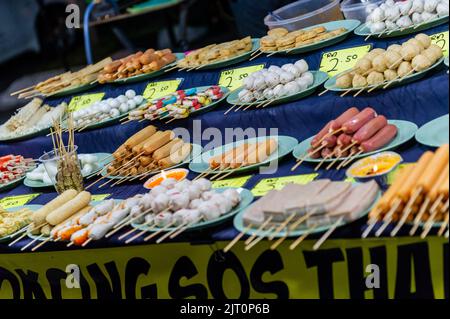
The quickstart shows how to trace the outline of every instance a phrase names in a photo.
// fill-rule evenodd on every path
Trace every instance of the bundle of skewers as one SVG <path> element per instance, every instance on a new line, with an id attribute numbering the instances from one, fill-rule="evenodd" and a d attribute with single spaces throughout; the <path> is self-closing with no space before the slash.
<path id="1" fill-rule="evenodd" d="M 98 76 L 105 66 L 112 62 L 112 59 L 108 57 L 97 63 L 92 65 L 89 65 L 79 71 L 73 72 L 70 71 L 50 78 L 31 87 L 13 93 L 10 95 L 15 95 L 19 94 L 19 98 L 32 98 L 38 96 L 49 96 L 86 85 L 92 84 L 96 82 Z"/>
<path id="2" fill-rule="evenodd" d="M 441 62 L 443 55 L 442 49 L 431 42 L 431 38 L 425 34 L 419 34 L 400 45 L 396 44 L 390 45 L 386 50 L 379 48 L 373 49 L 362 58 L 357 61 L 355 67 L 340 74 L 335 77 L 336 81 L 335 86 L 340 89 L 348 89 L 340 96 L 344 96 L 352 91 L 357 91 L 354 96 L 360 95 L 363 91 L 371 92 L 376 89 L 385 89 L 394 84 L 399 83 L 415 73 L 425 71 Z M 321 95 L 328 91 L 328 89 L 319 94 Z"/>
<path id="3" fill-rule="evenodd" d="M 383 147 L 391 142 L 396 137 L 398 130 L 396 126 L 388 123 L 387 119 L 382 115 L 378 115 L 374 109 L 368 107 L 360 112 L 356 107 L 352 107 L 335 119 L 328 122 L 312 140 L 310 149 L 300 158 L 292 169 L 292 172 L 308 158 L 322 158 L 323 160 L 316 166 L 315 170 L 317 170 L 329 159 L 335 159 L 328 165 L 327 170 L 334 166 L 338 161 L 345 158 L 336 168 L 339 169 L 346 166 L 351 163 L 354 159 L 362 154 L 375 151 Z"/>
<path id="4" fill-rule="evenodd" d="M 236 112 L 243 108 L 244 111 L 253 106 L 260 107 L 266 107 L 278 99 L 285 97 L 294 95 L 305 90 L 314 83 L 314 77 L 313 73 L 309 72 L 309 65 L 304 59 L 296 61 L 293 65 L 292 63 L 286 64 L 281 67 L 273 65 L 268 68 L 253 73 L 244 79 L 243 87 L 238 94 L 238 101 L 244 103 L 234 110 Z M 225 114 L 226 114 L 236 107 L 235 103 Z"/>
<path id="5" fill-rule="evenodd" d="M 284 51 L 288 53 L 294 49 L 309 45 L 336 37 L 347 31 L 345 28 L 340 28 L 333 30 L 327 30 L 323 25 L 311 28 L 298 30 L 290 32 L 284 28 L 275 28 L 268 31 L 266 36 L 262 37 L 260 41 L 260 52 L 256 55 L 254 57 L 258 56 L 263 53 L 269 53 L 269 57 L 277 52 Z"/>
<path id="6" fill-rule="evenodd" d="M 367 228 L 363 234 L 365 238 L 380 221 L 381 225 L 377 230 L 375 235 L 380 237 L 391 223 L 396 223 L 395 227 L 389 234 L 394 237 L 406 223 L 413 224 L 409 234 L 412 236 L 416 234 L 417 230 L 422 227 L 421 237 L 425 238 L 433 228 L 438 227 L 438 235 L 442 236 L 447 229 L 446 235 L 448 238 L 449 206 L 449 145 L 445 144 L 434 153 L 430 151 L 424 153 L 417 163 L 405 167 L 398 174 L 394 182 L 370 213 Z"/>
<path id="7" fill-rule="evenodd" d="M 135 134 L 122 144 L 112 155 L 112 162 L 101 172 L 103 176 L 99 178 L 87 187 L 87 189 L 104 179 L 109 177 L 109 180 L 98 186 L 100 188 L 112 182 L 113 178 L 117 180 L 110 186 L 112 187 L 126 181 L 141 180 L 152 174 L 178 165 L 189 157 L 193 148 L 192 144 L 186 143 L 181 139 L 175 136 L 174 132 L 170 131 L 159 131 L 153 126 L 148 126 Z"/>
<path id="8" fill-rule="evenodd" d="M 85 108 L 72 112 L 77 130 L 81 131 L 92 125 L 100 123 L 117 117 L 124 116 L 129 112 L 144 105 L 148 102 L 141 95 L 137 95 L 135 91 L 130 89 L 125 92 L 126 93 L 113 98 L 109 98 L 103 101 L 96 102 Z"/>
<path id="9" fill-rule="evenodd" d="M 66 112 L 67 106 L 64 102 L 54 108 L 47 105 L 43 105 L 43 99 L 35 98 L 26 105 L 20 108 L 10 119 L 0 126 L 0 140 L 4 140 L 18 138 L 43 130 L 48 129 L 53 126 L 53 121 L 62 118 Z"/>
<path id="10" fill-rule="evenodd" d="M 326 179 L 311 182 L 305 185 L 289 184 L 279 191 L 273 190 L 252 205 L 240 216 L 235 216 L 242 219 L 242 224 L 245 228 L 224 250 L 229 251 L 244 234 L 252 235 L 245 240 L 245 250 L 249 250 L 266 237 L 270 241 L 278 238 L 271 246 L 272 250 L 276 249 L 287 237 L 299 237 L 291 243 L 290 250 L 294 249 L 313 232 L 325 232 L 312 248 L 316 251 L 338 227 L 361 218 L 364 213 L 368 211 L 379 195 L 379 186 L 373 181 L 366 183 L 353 185 L 348 182 L 333 182 Z"/>
<path id="11" fill-rule="evenodd" d="M 178 91 L 162 98 L 153 101 L 140 107 L 136 110 L 130 112 L 128 119 L 131 121 L 138 120 L 138 121 L 146 119 L 151 121 L 158 120 L 167 120 L 170 122 L 177 119 L 181 119 L 189 117 L 194 112 L 198 111 L 214 102 L 218 101 L 223 98 L 226 93 L 226 89 L 219 86 L 213 86 L 206 89 L 192 88 Z"/>
<path id="12" fill-rule="evenodd" d="M 147 74 L 158 71 L 177 60 L 177 58 L 170 49 L 157 50 L 149 49 L 144 52 L 140 51 L 118 60 L 112 61 L 104 66 L 98 75 L 98 80 L 100 84 L 112 82 L 118 79 L 126 79 L 138 75 Z"/>
<path id="13" fill-rule="evenodd" d="M 210 180 L 222 180 L 231 175 L 240 169 L 250 166 L 261 164 L 268 160 L 278 149 L 278 141 L 274 138 L 267 138 L 262 141 L 255 141 L 251 142 L 245 141 L 241 143 L 241 144 L 208 159 L 208 164 L 209 168 L 199 175 L 198 175 L 196 179 L 200 179 L 214 173 Z"/>
<path id="14" fill-rule="evenodd" d="M 402 31 L 408 28 L 416 29 L 427 23 L 442 17 L 448 16 L 449 12 L 449 0 L 412 0 L 400 1 L 388 0 L 377 7 L 367 16 L 365 26 L 369 29 L 371 34 L 366 39 L 375 34 L 377 34 L 379 38 L 384 34 L 387 36 L 397 31 Z"/>
<path id="15" fill-rule="evenodd" d="M 179 68 L 181 70 L 185 70 L 189 71 L 202 68 L 210 64 L 228 60 L 241 55 L 252 50 L 253 46 L 251 37 L 247 37 L 240 40 L 236 40 L 219 44 L 214 44 L 192 51 L 183 59 L 178 61 L 175 68 Z"/>
<path id="16" fill-rule="evenodd" d="M 34 160 L 29 158 L 25 158 L 20 155 L 16 155 L 10 154 L 5 156 L 0 157 L 0 186 L 12 183 L 24 177 L 27 172 L 35 168 L 35 164 Z"/>
<path id="17" fill-rule="evenodd" d="M 74 189 L 81 192 L 84 189 L 83 178 L 74 140 L 74 135 L 73 118 L 69 116 L 68 123 L 68 141 L 66 146 L 64 140 L 60 121 L 55 121 L 53 130 L 52 139 L 54 150 L 50 153 L 46 153 L 41 159 L 45 161 L 44 166 L 52 165 L 56 164 L 56 174 L 54 177 L 55 181 L 54 185 L 56 190 L 60 194 L 69 189 Z"/>

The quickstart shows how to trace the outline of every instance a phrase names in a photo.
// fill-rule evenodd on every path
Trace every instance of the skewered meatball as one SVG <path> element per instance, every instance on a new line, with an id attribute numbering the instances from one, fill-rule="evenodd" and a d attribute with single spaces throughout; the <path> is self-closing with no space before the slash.
<path id="1" fill-rule="evenodd" d="M 397 71 L 399 77 L 403 77 L 407 74 L 412 70 L 411 64 L 409 62 L 405 61 L 403 61 L 398 68 Z"/>
<path id="2" fill-rule="evenodd" d="M 419 47 L 421 53 L 424 49 L 425 49 L 422 43 L 416 39 L 415 38 L 411 38 L 406 42 L 412 44 L 418 47 Z"/>
<path id="3" fill-rule="evenodd" d="M 363 74 L 367 72 L 372 69 L 372 62 L 369 60 L 365 58 L 361 58 L 363 59 L 358 60 L 355 66 L 356 73 Z"/>
<path id="4" fill-rule="evenodd" d="M 388 69 L 384 71 L 384 77 L 386 81 L 391 81 L 397 78 L 397 73 L 396 71 L 391 69 Z"/>
<path id="5" fill-rule="evenodd" d="M 384 53 L 375 57 L 372 62 L 373 68 L 375 71 L 383 73 L 381 72 L 383 72 L 388 68 L 387 63 L 385 56 L 385 54 Z"/>
<path id="6" fill-rule="evenodd" d="M 401 55 L 405 61 L 410 61 L 416 56 L 420 54 L 420 48 L 416 46 L 409 43 L 405 43 L 402 47 Z"/>
<path id="7" fill-rule="evenodd" d="M 394 51 L 389 51 L 385 54 L 386 64 L 388 69 L 396 70 L 402 61 L 402 56 L 398 53 Z"/>
<path id="8" fill-rule="evenodd" d="M 431 39 L 428 35 L 421 33 L 422 34 L 417 34 L 415 37 L 422 45 L 425 49 L 429 48 L 431 44 Z"/>
<path id="9" fill-rule="evenodd" d="M 352 81 L 352 85 L 354 88 L 365 87 L 368 85 L 366 77 L 363 76 L 359 74 L 355 74 Z"/>
<path id="10" fill-rule="evenodd" d="M 422 55 L 418 55 L 412 60 L 411 64 L 413 68 L 416 72 L 419 72 L 428 68 L 433 64 L 431 62 L 426 56 Z"/>
<path id="11" fill-rule="evenodd" d="M 352 87 L 352 80 L 353 78 L 350 73 L 348 73 L 337 77 L 336 82 L 336 86 L 340 88 L 344 89 Z"/>

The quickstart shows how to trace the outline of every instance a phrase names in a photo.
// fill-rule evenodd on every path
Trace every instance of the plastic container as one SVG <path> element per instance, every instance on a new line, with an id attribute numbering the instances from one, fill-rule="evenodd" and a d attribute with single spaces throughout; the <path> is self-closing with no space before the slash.
<path id="1" fill-rule="evenodd" d="M 340 0 L 301 0 L 280 8 L 265 17 L 264 22 L 268 27 L 270 29 L 282 27 L 290 31 L 294 31 L 315 25 L 331 21 L 342 20 L 343 16 L 339 6 Z"/>
<path id="2" fill-rule="evenodd" d="M 365 23 L 367 17 L 370 13 L 373 10 L 384 2 L 384 0 L 344 0 L 341 5 L 341 9 L 346 19 L 351 19 L 358 20 L 363 23 Z"/>

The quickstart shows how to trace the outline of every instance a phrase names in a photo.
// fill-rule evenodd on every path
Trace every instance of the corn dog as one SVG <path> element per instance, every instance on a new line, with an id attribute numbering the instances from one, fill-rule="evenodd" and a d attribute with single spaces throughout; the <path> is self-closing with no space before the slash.
<path id="1" fill-rule="evenodd" d="M 47 214 L 46 220 L 49 224 L 54 226 L 59 224 L 75 214 L 85 207 L 88 206 L 91 200 L 91 195 L 89 192 L 83 191 L 75 197 L 69 201 L 65 203 L 53 211 L 48 215 Z"/>
<path id="2" fill-rule="evenodd" d="M 123 144 L 124 148 L 130 150 L 135 146 L 139 144 L 149 138 L 156 133 L 157 130 L 155 126 L 151 125 L 141 130 L 126 140 Z"/>

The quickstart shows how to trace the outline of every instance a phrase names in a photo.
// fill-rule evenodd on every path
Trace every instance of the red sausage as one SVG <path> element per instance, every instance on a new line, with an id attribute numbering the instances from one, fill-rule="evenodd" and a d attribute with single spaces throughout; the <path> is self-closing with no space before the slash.
<path id="1" fill-rule="evenodd" d="M 323 140 L 322 144 L 326 144 L 324 145 L 329 148 L 333 148 L 337 143 L 337 137 L 334 135 L 330 135 Z"/>
<path id="2" fill-rule="evenodd" d="M 325 135 L 329 133 L 331 124 L 334 122 L 332 121 L 331 121 L 327 123 L 317 135 L 313 138 L 311 142 L 311 146 L 315 147 L 319 146 L 318 144 L 322 139 Z"/>
<path id="3" fill-rule="evenodd" d="M 371 138 L 369 140 L 365 141 L 361 144 L 360 149 L 365 152 L 369 152 L 374 151 L 381 148 L 387 144 L 394 139 L 397 134 L 398 129 L 395 125 L 389 124 L 383 128 L 378 132 Z"/>
<path id="4" fill-rule="evenodd" d="M 364 141 L 368 140 L 369 139 L 373 136 L 380 130 L 385 127 L 388 123 L 387 118 L 382 115 L 381 115 L 371 120 L 358 130 L 354 135 L 352 141 L 357 143 L 360 144 Z"/>
<path id="5" fill-rule="evenodd" d="M 317 159 L 320 158 L 321 154 L 320 156 L 320 152 L 317 152 L 311 155 L 311 153 L 315 152 L 314 151 L 314 148 L 310 148 L 308 151 L 308 153 L 309 157 L 313 159 Z"/>
<path id="6" fill-rule="evenodd" d="M 352 136 L 344 133 L 344 134 L 339 135 L 337 139 L 337 145 L 338 145 L 342 148 L 344 148 L 351 144 L 352 140 Z"/>
<path id="7" fill-rule="evenodd" d="M 354 134 L 356 132 L 363 126 L 378 115 L 376 113 L 372 108 L 365 108 L 365 109 L 351 119 L 345 123 L 342 126 L 344 133 L 350 134 Z"/>
<path id="8" fill-rule="evenodd" d="M 349 150 L 347 150 L 344 152 L 338 153 L 339 157 L 345 157 L 349 156 L 350 153 Z"/>
<path id="9" fill-rule="evenodd" d="M 343 124 L 350 120 L 359 113 L 359 110 L 355 107 L 351 107 L 353 108 L 350 108 L 339 116 L 339 117 L 334 120 L 330 128 L 331 128 L 332 131 L 335 131 L 341 128 Z"/>

